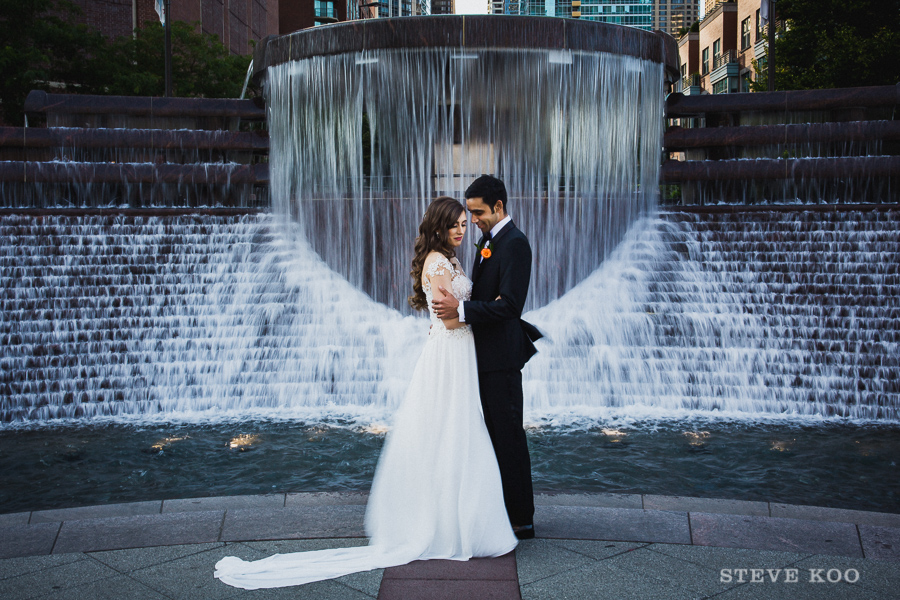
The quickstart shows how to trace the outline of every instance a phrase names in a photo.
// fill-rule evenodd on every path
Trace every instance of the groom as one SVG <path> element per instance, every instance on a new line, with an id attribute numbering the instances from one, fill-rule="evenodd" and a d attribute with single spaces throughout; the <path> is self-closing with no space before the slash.
<path id="1" fill-rule="evenodd" d="M 473 285 L 471 300 L 460 303 L 442 287 L 444 298 L 433 302 L 438 318 L 456 318 L 472 326 L 476 351 L 480 393 L 484 416 L 500 469 L 506 508 L 516 536 L 520 539 L 534 538 L 533 518 L 534 508 L 530 461 L 523 424 L 522 367 L 537 352 L 532 342 L 542 336 L 537 329 L 520 319 L 528 291 L 531 270 L 532 254 L 528 239 L 513 223 L 508 214 L 508 199 L 504 183 L 495 177 L 484 175 L 474 181 L 466 191 L 465 196 L 472 223 L 480 228 L 484 236 L 478 244 L 472 275 Z"/>

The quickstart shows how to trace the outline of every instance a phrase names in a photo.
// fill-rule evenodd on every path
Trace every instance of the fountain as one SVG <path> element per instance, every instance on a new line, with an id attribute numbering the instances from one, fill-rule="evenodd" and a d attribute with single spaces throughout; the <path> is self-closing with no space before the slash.
<path id="1" fill-rule="evenodd" d="M 9 135 L 40 146 L 38 154 L 0 163 L 0 438 L 5 468 L 0 511 L 142 499 L 276 491 L 366 489 L 385 422 L 402 394 L 428 326 L 405 308 L 410 244 L 423 208 L 437 194 L 460 196 L 470 179 L 486 170 L 506 179 L 511 192 L 511 212 L 536 249 L 528 318 L 547 334 L 523 375 L 537 489 L 705 495 L 896 510 L 894 461 L 900 405 L 900 213 L 895 205 L 797 207 L 682 207 L 656 212 L 656 193 L 664 107 L 662 89 L 674 55 L 663 37 L 633 29 L 571 20 L 492 16 L 385 19 L 320 27 L 261 44 L 254 63 L 266 80 L 270 162 L 247 165 L 220 156 L 215 149 L 258 154 L 266 144 L 264 135 L 152 129 L 154 102 L 175 115 L 176 105 L 148 98 L 149 121 L 127 130 L 110 115 L 14 131 L 0 131 L 0 148 L 7 153 Z M 255 211 L 266 196 L 251 196 L 270 181 L 271 210 Z M 722 477 L 736 463 L 755 476 Z M 665 174 L 709 165 L 671 165 Z"/>
<path id="2" fill-rule="evenodd" d="M 511 190 L 511 212 L 536 249 L 529 318 L 547 333 L 539 354 L 524 372 L 528 414 L 533 422 L 625 415 L 680 418 L 687 414 L 749 418 L 841 418 L 897 421 L 900 395 L 896 379 L 898 333 L 897 212 L 887 205 L 876 211 L 844 210 L 799 220 L 774 213 L 753 221 L 683 212 L 655 213 L 663 103 L 661 90 L 670 66 L 665 38 L 634 29 L 568 20 L 501 17 L 436 17 L 375 20 L 315 28 L 272 40 L 256 56 L 266 79 L 271 154 L 268 173 L 274 209 L 269 213 L 91 211 L 31 213 L 11 207 L 0 217 L 3 321 L 0 325 L 0 419 L 15 423 L 98 418 L 189 420 L 197 418 L 383 418 L 398 401 L 427 325 L 404 309 L 411 238 L 428 198 L 445 192 L 459 197 L 470 179 L 485 170 L 505 178 Z"/>
<path id="3" fill-rule="evenodd" d="M 507 183 L 514 217 L 534 246 L 534 281 L 526 308 L 543 306 L 566 292 L 599 266 L 632 222 L 653 210 L 656 203 L 666 49 L 665 36 L 625 27 L 558 19 L 471 16 L 372 20 L 296 32 L 270 42 L 265 49 L 267 103 L 271 145 L 271 182 L 276 213 L 295 215 L 316 252 L 334 269 L 377 301 L 409 315 L 407 275 L 411 257 L 409 240 L 430 200 L 440 194 L 461 198 L 468 183 L 483 173 L 495 173 Z M 463 263 L 469 264 L 473 255 L 467 243 Z"/>

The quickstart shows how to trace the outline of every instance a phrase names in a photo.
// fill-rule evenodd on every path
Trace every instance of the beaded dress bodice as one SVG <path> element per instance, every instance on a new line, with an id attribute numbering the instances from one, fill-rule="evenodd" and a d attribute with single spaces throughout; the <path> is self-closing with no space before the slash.
<path id="1" fill-rule="evenodd" d="M 433 295 L 430 278 L 450 273 L 452 288 L 449 290 L 459 302 L 470 300 L 472 288 L 472 282 L 461 270 L 457 268 L 444 256 L 440 256 L 429 265 L 423 275 L 423 289 L 428 303 L 431 325 L 430 336 L 439 335 L 445 335 L 453 337 L 463 337 L 471 335 L 471 327 L 467 325 L 453 330 L 447 330 L 442 320 L 438 318 L 432 307 Z"/>

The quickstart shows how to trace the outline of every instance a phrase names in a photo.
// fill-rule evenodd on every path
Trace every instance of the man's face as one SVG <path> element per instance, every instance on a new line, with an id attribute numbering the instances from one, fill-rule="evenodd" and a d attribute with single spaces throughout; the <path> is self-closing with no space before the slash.
<path id="1" fill-rule="evenodd" d="M 493 227 L 505 216 L 502 206 L 502 202 L 498 202 L 496 211 L 492 212 L 490 207 L 484 201 L 482 197 L 473 197 L 466 200 L 467 207 L 471 214 L 471 222 L 476 226 L 485 234 L 489 233 Z"/>

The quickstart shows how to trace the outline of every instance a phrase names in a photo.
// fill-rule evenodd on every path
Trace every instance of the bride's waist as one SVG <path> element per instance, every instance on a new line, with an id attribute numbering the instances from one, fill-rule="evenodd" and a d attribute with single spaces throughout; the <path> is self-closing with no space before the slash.
<path id="1" fill-rule="evenodd" d="M 452 329 L 448 329 L 441 323 L 433 324 L 429 332 L 429 337 L 433 337 L 440 336 L 444 337 L 461 338 L 471 337 L 472 333 L 472 329 L 470 325 L 463 325 L 460 327 Z"/>

